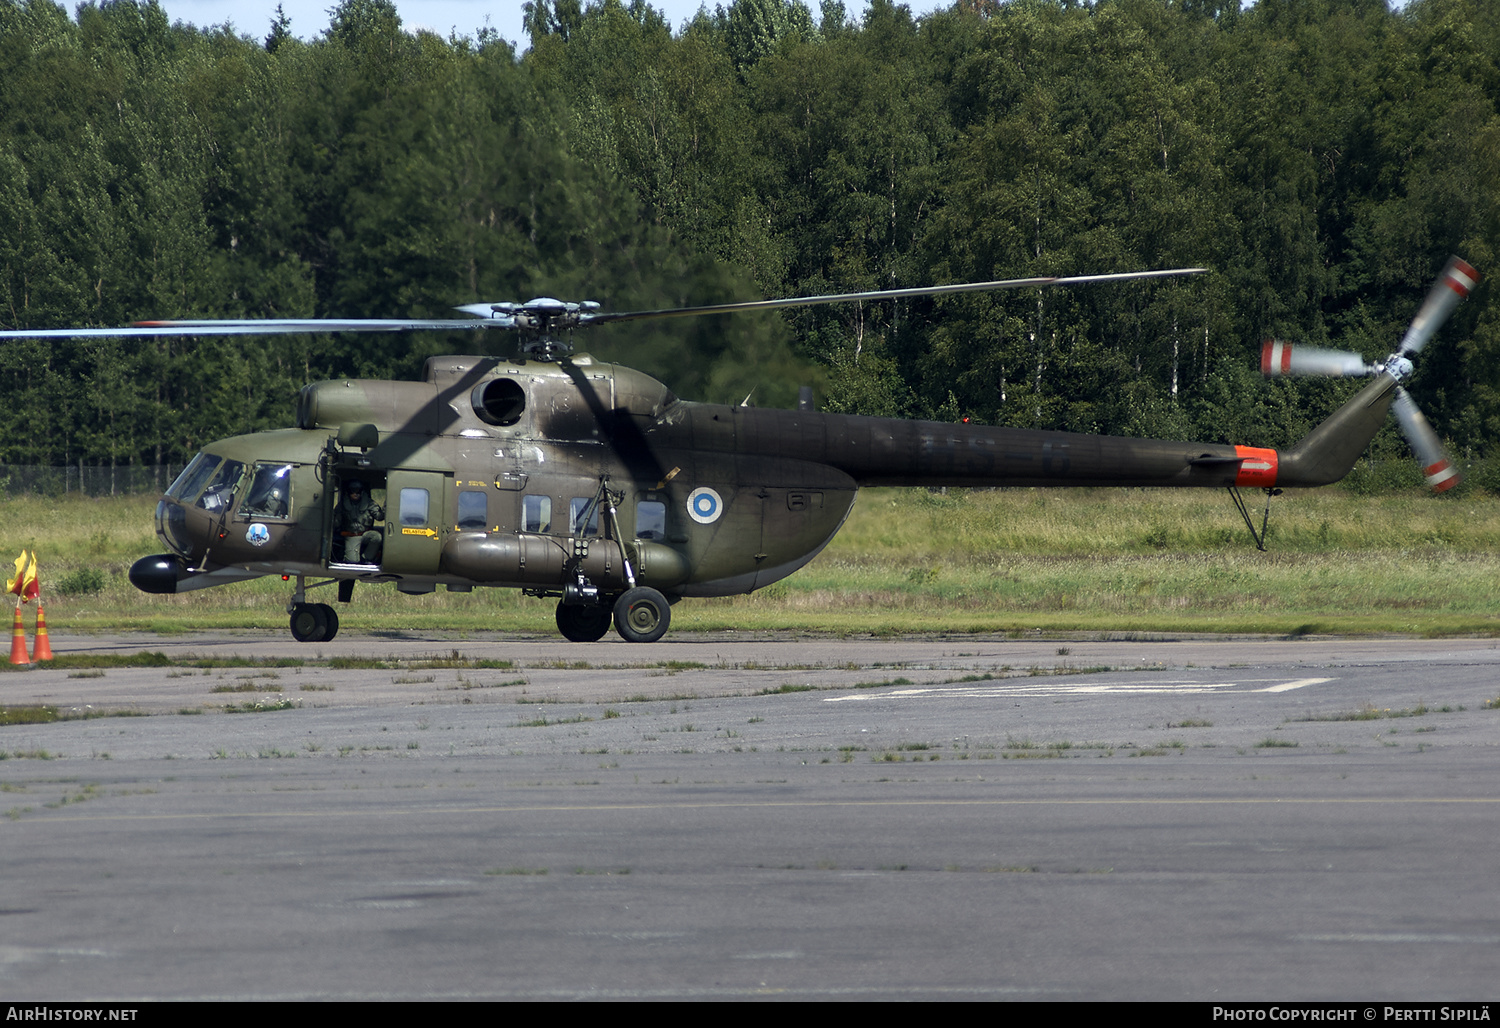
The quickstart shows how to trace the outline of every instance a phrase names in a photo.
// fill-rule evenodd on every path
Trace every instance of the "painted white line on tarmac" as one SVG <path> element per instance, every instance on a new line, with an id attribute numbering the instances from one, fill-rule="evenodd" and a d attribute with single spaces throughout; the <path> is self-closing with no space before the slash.
<path id="1" fill-rule="evenodd" d="M 1163 680 L 1150 682 L 1134 681 L 1118 683 L 1062 684 L 1055 681 L 1044 683 L 1014 682 L 982 686 L 955 686 L 915 687 L 875 691 L 824 698 L 824 702 L 865 701 L 896 698 L 961 698 L 970 699 L 1096 695 L 1138 696 L 1143 695 L 1181 695 L 1218 693 L 1242 688 L 1247 682 L 1206 683 L 1182 680 Z M 1271 686 L 1247 691 L 1274 693 L 1292 690 L 1335 680 L 1331 678 L 1307 678 L 1277 683 Z"/>
<path id="2" fill-rule="evenodd" d="M 1335 680 L 1331 678 L 1307 678 L 1292 681 L 1254 691 L 1260 692 L 1275 693 L 1288 691 Z"/>
<path id="3" fill-rule="evenodd" d="M 1047 697 L 1077 695 L 1151 695 L 1204 693 L 1236 688 L 1238 683 L 1159 682 L 1155 683 L 1133 682 L 1117 684 L 1063 685 L 1055 684 L 1021 684 L 978 687 L 949 687 L 909 688 L 825 698 L 824 702 L 863 701 L 894 698 L 966 698 Z"/>

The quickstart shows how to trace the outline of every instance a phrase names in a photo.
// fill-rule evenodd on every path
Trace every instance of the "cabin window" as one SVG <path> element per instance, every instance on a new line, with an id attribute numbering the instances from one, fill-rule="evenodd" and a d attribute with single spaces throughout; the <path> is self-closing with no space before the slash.
<path id="1" fill-rule="evenodd" d="M 457 529 L 467 531 L 484 531 L 487 527 L 487 492 L 466 490 L 459 492 L 457 508 Z"/>
<path id="2" fill-rule="evenodd" d="M 267 518 L 286 518 L 290 512 L 290 476 L 292 464 L 261 464 L 256 466 L 251 484 L 239 511 L 240 516 Z"/>
<path id="3" fill-rule="evenodd" d="M 404 527 L 422 527 L 428 523 L 429 501 L 428 489 L 407 487 L 400 490 L 399 524 Z"/>
<path id="4" fill-rule="evenodd" d="M 593 497 L 576 497 L 571 500 L 570 507 L 570 534 L 575 536 L 582 535 L 586 537 L 598 536 L 599 509 L 596 504 L 590 514 L 587 526 L 582 530 L 581 520 L 585 510 L 593 501 Z"/>
<path id="5" fill-rule="evenodd" d="M 638 502 L 636 521 L 636 536 L 640 539 L 651 540 L 664 538 L 666 526 L 666 504 L 655 500 L 646 500 Z"/>
<path id="6" fill-rule="evenodd" d="M 535 533 L 546 533 L 551 531 L 551 496 L 528 495 L 523 497 L 522 531 Z"/>
<path id="7" fill-rule="evenodd" d="M 234 493 L 244 469 L 244 463 L 227 459 L 220 467 L 198 501 L 196 505 L 214 514 L 226 510 L 231 505 Z"/>

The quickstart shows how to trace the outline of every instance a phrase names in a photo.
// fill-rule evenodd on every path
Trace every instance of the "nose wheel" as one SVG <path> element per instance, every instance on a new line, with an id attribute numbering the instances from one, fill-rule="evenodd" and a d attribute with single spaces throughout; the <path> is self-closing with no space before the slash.
<path id="1" fill-rule="evenodd" d="M 318 642 L 331 641 L 336 635 L 339 629 L 339 620 L 336 610 L 329 605 L 318 603 L 296 603 L 293 607 L 290 617 L 290 628 L 292 636 L 299 642 Z"/>

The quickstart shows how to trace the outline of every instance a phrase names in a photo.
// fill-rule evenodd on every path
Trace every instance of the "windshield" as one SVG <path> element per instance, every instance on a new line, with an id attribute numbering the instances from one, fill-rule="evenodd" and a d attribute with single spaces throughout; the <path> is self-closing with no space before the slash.
<path id="1" fill-rule="evenodd" d="M 196 505 L 212 513 L 223 511 L 229 506 L 244 469 L 244 463 L 227 459 L 217 470 Z"/>
<path id="2" fill-rule="evenodd" d="M 166 496 L 179 500 L 189 501 L 196 497 L 217 466 L 221 458 L 210 454 L 199 452 L 167 490 Z"/>

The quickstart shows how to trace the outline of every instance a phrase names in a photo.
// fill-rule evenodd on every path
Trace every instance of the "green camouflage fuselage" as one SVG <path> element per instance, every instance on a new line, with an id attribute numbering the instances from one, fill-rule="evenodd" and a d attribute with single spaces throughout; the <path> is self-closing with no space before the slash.
<path id="1" fill-rule="evenodd" d="M 692 403 L 676 399 L 665 386 L 643 373 L 577 356 L 559 362 L 460 356 L 430 359 L 422 382 L 344 380 L 315 383 L 301 393 L 296 428 L 230 438 L 209 446 L 158 505 L 157 532 L 191 572 L 179 575 L 178 590 L 265 574 L 316 575 L 394 582 L 405 593 L 495 585 L 555 596 L 579 571 L 603 593 L 620 593 L 633 578 L 670 596 L 711 596 L 750 592 L 785 577 L 810 561 L 842 526 L 859 486 L 1316 486 L 1344 475 L 1390 407 L 1394 382 L 1384 375 L 1290 451 Z M 342 550 L 331 545 L 337 484 L 355 476 L 383 493 L 385 546 L 379 566 L 342 565 Z"/>

